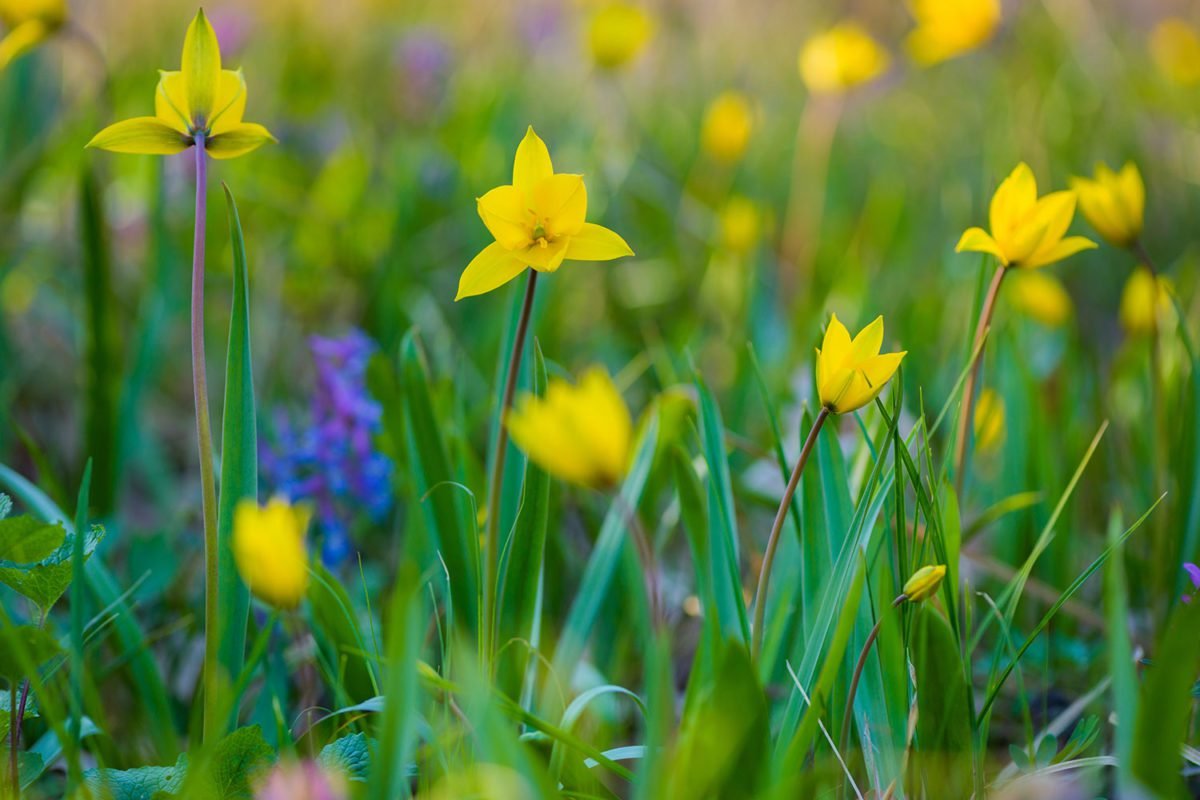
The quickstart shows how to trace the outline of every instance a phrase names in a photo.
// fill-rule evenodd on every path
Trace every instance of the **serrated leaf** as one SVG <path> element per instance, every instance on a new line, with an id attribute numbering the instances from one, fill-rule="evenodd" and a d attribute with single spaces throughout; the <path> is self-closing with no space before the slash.
<path id="1" fill-rule="evenodd" d="M 213 752 L 211 763 L 212 780 L 215 786 L 216 796 L 225 800 L 247 800 L 253 796 L 254 780 L 260 771 L 275 759 L 275 751 L 265 742 L 259 725 L 238 729 L 220 741 Z"/>
<path id="2" fill-rule="evenodd" d="M 19 680 L 26 676 L 26 664 L 36 667 L 61 653 L 61 648 L 55 638 L 46 631 L 30 625 L 0 628 L 0 677 L 12 680 Z"/>
<path id="3" fill-rule="evenodd" d="M 109 769 L 94 769 L 83 772 L 85 785 L 100 800 L 148 800 L 161 795 L 173 796 L 182 787 L 187 768 L 187 756 L 182 754 L 175 765 L 170 767 L 152 766 L 125 770 Z"/>
<path id="4" fill-rule="evenodd" d="M 71 584 L 72 576 L 72 564 L 74 533 L 65 535 L 56 549 L 38 560 L 28 561 L 19 561 L 0 559 L 0 581 L 26 597 L 44 611 L 52 607 Z M 84 542 L 84 559 L 89 558 L 105 534 L 101 526 L 95 525 L 87 532 Z M 40 552 L 46 543 L 45 539 L 38 538 L 32 545 L 26 540 L 26 547 L 34 547 L 33 552 Z M 21 555 L 28 558 L 28 552 L 23 550 Z M 30 534 L 31 536 L 40 537 L 46 534 Z M 63 530 L 60 526 L 45 526 Z"/>
<path id="5" fill-rule="evenodd" d="M 64 541 L 66 533 L 61 524 L 48 524 L 26 515 L 0 520 L 0 562 L 14 562 L 20 564 L 28 564 L 37 562 L 51 555 Z"/>
<path id="6" fill-rule="evenodd" d="M 325 746 L 320 752 L 317 760 L 321 767 L 327 770 L 337 770 L 350 780 L 365 782 L 369 766 L 370 742 L 364 733 L 355 733 L 340 738 Z"/>

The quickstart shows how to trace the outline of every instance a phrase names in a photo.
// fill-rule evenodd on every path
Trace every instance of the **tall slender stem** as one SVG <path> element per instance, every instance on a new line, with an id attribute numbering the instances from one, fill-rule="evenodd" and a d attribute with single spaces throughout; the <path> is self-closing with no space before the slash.
<path id="1" fill-rule="evenodd" d="M 754 619 L 752 631 L 752 654 L 755 659 L 759 658 L 764 634 L 765 610 L 770 577 L 782 530 L 794 495 L 806 464 L 817 440 L 817 436 L 831 412 L 828 408 L 823 407 L 816 418 L 805 442 L 780 503 L 764 554 L 755 597 Z"/>
<path id="2" fill-rule="evenodd" d="M 504 386 L 495 454 L 489 482 L 486 522 L 486 551 L 484 555 L 484 577 L 481 631 L 482 650 L 481 655 L 486 668 L 490 670 L 496 620 L 496 604 L 499 551 L 499 532 L 500 498 L 503 481 L 508 439 L 506 416 L 513 401 L 531 315 L 538 272 L 530 268 L 528 281 L 514 339 Z"/>
<path id="3" fill-rule="evenodd" d="M 9 763 L 12 794 L 12 798 L 20 798 L 20 784 L 18 766 L 18 732 L 20 727 L 17 716 L 17 682 L 10 677 L 9 686 L 9 702 L 10 710 L 9 714 L 10 734 L 9 739 L 10 759 Z"/>
<path id="4" fill-rule="evenodd" d="M 983 353 L 980 345 L 991 323 L 1002 282 L 1008 268 L 999 265 L 992 279 L 979 316 L 972 345 L 973 363 L 965 385 L 962 408 L 958 423 L 958 428 L 955 443 L 955 468 L 956 494 L 961 498 L 964 482 L 966 446 L 973 415 L 975 390 L 983 360 Z"/>
<path id="5" fill-rule="evenodd" d="M 839 753 L 845 753 L 850 729 L 852 725 L 853 704 L 859 682 L 871 649 L 881 629 L 884 619 L 882 615 L 868 634 L 856 663 L 848 693 L 845 709 L 842 720 L 842 730 L 839 739 Z M 906 594 L 899 594 L 892 603 L 893 609 L 908 599 Z"/>
<path id="6" fill-rule="evenodd" d="M 614 498 L 626 521 L 626 526 L 635 542 L 642 570 L 652 623 L 656 633 L 665 629 L 666 623 L 665 610 L 662 599 L 654 546 L 641 523 L 636 510 L 627 501 L 618 489 Z"/>
<path id="7" fill-rule="evenodd" d="M 218 548 L 216 498 L 212 436 L 208 399 L 204 337 L 204 296 L 207 169 L 204 134 L 196 133 L 195 140 L 196 191 L 191 303 L 191 347 L 202 500 L 202 518 L 204 533 L 205 586 L 205 647 L 203 669 L 204 712 L 203 719 L 204 740 L 209 741 L 216 735 L 220 723 L 217 703 L 219 628 L 218 609 Z"/>

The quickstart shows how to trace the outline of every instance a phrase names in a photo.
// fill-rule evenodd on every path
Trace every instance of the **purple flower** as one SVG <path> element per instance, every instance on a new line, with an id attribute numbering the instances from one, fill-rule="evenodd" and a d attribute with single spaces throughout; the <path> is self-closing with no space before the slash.
<path id="1" fill-rule="evenodd" d="M 397 74 L 396 85 L 401 88 L 400 101 L 402 115 L 411 122 L 421 122 L 435 114 L 444 100 L 452 66 L 452 54 L 449 46 L 443 37 L 435 28 L 419 27 L 411 30 L 401 39 L 394 52 L 394 63 Z"/>
<path id="2" fill-rule="evenodd" d="M 1184 563 L 1183 568 L 1187 573 L 1192 584 L 1194 591 L 1200 591 L 1200 567 L 1193 563 Z M 1189 603 L 1193 600 L 1193 595 L 1185 594 L 1181 597 L 1182 602 Z"/>

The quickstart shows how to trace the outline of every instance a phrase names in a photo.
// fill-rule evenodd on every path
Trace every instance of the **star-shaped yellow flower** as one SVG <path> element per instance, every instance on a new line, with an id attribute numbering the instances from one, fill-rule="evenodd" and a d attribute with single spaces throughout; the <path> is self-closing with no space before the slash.
<path id="1" fill-rule="evenodd" d="M 155 97 L 155 116 L 128 119 L 105 128 L 90 141 L 88 146 L 123 153 L 170 155 L 181 152 L 200 143 L 213 158 L 223 159 L 242 155 L 276 139 L 261 125 L 242 121 L 246 105 L 246 84 L 241 72 L 222 68 L 219 44 L 214 30 L 201 9 L 187 30 L 179 71 L 161 71 Z"/>
<path id="2" fill-rule="evenodd" d="M 1115 172 L 1103 163 L 1097 164 L 1094 178 L 1078 177 L 1072 179 L 1072 185 L 1078 196 L 1080 209 L 1085 217 L 1096 231 L 1111 244 L 1118 247 L 1131 247 L 1141 235 L 1144 223 L 1145 187 L 1137 165 L 1128 161 L 1119 172 Z"/>
<path id="3" fill-rule="evenodd" d="M 882 316 L 878 317 L 852 340 L 848 331 L 836 316 L 832 315 L 820 349 L 816 351 L 818 395 L 822 406 L 837 414 L 851 412 L 873 401 L 897 370 L 907 351 L 880 354 L 884 330 Z"/>
<path id="4" fill-rule="evenodd" d="M 529 267 L 541 272 L 554 272 L 567 260 L 604 261 L 634 254 L 618 234 L 602 226 L 586 222 L 587 197 L 582 175 L 555 173 L 546 145 L 530 127 L 518 148 L 514 164 L 512 184 L 492 189 L 477 200 L 478 213 L 496 240 L 473 259 L 461 275 L 456 300 L 489 292 L 507 283 Z"/>
<path id="5" fill-rule="evenodd" d="M 838 94 L 879 77 L 889 68 L 890 55 L 862 26 L 854 22 L 846 21 L 808 39 L 802 47 L 798 61 L 800 75 L 812 93 Z"/>
<path id="6" fill-rule="evenodd" d="M 914 60 L 923 65 L 932 65 L 963 54 L 977 48 L 991 38 L 1000 22 L 1001 12 L 999 0 L 910 0 L 909 5 L 917 26 L 907 39 L 907 49 Z"/>
<path id="7" fill-rule="evenodd" d="M 1082 236 L 1065 237 L 1076 207 L 1076 194 L 1072 191 L 1058 191 L 1038 198 L 1036 180 L 1030 168 L 1021 162 L 995 192 L 990 207 L 990 233 L 976 226 L 964 232 L 956 248 L 956 252 L 971 251 L 988 253 L 997 257 L 1004 267 L 1033 268 L 1056 262 L 1082 250 L 1097 247 L 1095 243 Z"/>

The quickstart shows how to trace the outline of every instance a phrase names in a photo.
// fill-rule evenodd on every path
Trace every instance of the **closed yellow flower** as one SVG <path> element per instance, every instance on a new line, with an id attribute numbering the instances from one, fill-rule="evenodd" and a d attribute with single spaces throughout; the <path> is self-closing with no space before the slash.
<path id="1" fill-rule="evenodd" d="M 843 22 L 807 40 L 799 54 L 799 71 L 809 90 L 815 93 L 839 93 L 877 78 L 887 70 L 891 59 L 886 50 L 875 41 L 865 29 L 853 22 Z"/>
<path id="2" fill-rule="evenodd" d="M 763 214 L 758 205 L 748 198 L 738 195 L 729 199 L 720 213 L 720 229 L 722 246 L 730 251 L 737 253 L 746 253 L 757 244 L 763 228 Z"/>
<path id="3" fill-rule="evenodd" d="M 201 9 L 190 25 L 185 37 L 180 70 L 161 72 L 155 95 L 155 117 L 138 117 L 115 123 L 97 134 L 86 146 L 124 153 L 167 155 L 181 152 L 195 145 L 204 147 L 208 155 L 220 159 L 228 159 L 248 153 L 275 139 L 263 125 L 243 122 L 247 89 L 242 72 L 222 68 L 220 49 L 214 29 Z"/>
<path id="4" fill-rule="evenodd" d="M 1023 271 L 1013 275 L 1009 282 L 1008 290 L 1011 302 L 1018 311 L 1046 326 L 1054 328 L 1062 326 L 1070 319 L 1073 313 L 1073 304 L 1070 296 L 1060 281 L 1046 271 Z"/>
<path id="5" fill-rule="evenodd" d="M 903 594 L 908 597 L 909 602 L 920 602 L 936 593 L 945 577 L 947 570 L 946 565 L 924 566 L 914 572 L 906 582 L 903 588 Z"/>
<path id="6" fill-rule="evenodd" d="M 649 14 L 639 6 L 620 1 L 605 3 L 592 14 L 587 29 L 587 43 L 594 63 L 605 69 L 616 69 L 632 61 L 639 55 L 653 35 L 654 23 Z"/>
<path id="7" fill-rule="evenodd" d="M 547 147 L 530 126 L 518 148 L 514 162 L 512 184 L 492 189 L 477 200 L 477 212 L 496 240 L 472 259 L 461 275 L 456 300 L 489 292 L 509 282 L 529 267 L 540 272 L 554 272 L 567 260 L 604 261 L 634 254 L 619 234 L 602 226 L 586 222 L 587 194 L 582 175 L 555 173 Z"/>
<path id="8" fill-rule="evenodd" d="M 701 139 L 703 149 L 714 160 L 725 163 L 733 163 L 739 160 L 744 154 L 754 127 L 754 118 L 753 109 L 748 98 L 739 92 L 727 91 L 715 98 L 707 109 L 704 120 Z"/>
<path id="9" fill-rule="evenodd" d="M 1134 336 L 1151 334 L 1158 330 L 1171 311 L 1173 305 L 1170 294 L 1171 284 L 1170 279 L 1160 276 L 1156 277 L 1146 266 L 1138 266 L 1131 275 L 1124 288 L 1120 302 L 1119 315 L 1120 322 L 1127 333 Z"/>
<path id="10" fill-rule="evenodd" d="M 606 371 L 599 367 L 592 367 L 584 373 L 576 386 L 560 379 L 551 379 L 544 398 L 523 395 L 508 414 L 506 422 L 511 439 L 535 464 L 559 479 L 585 487 L 606 488 L 618 484 L 627 470 L 633 438 L 633 425 L 629 410 Z"/>
<path id="11" fill-rule="evenodd" d="M 1176 18 L 1169 18 L 1159 23 L 1154 29 L 1150 37 L 1150 48 L 1151 54 L 1159 69 L 1167 79 L 1182 86 L 1192 86 L 1200 83 L 1200 31 L 1186 21 Z"/>
<path id="12" fill-rule="evenodd" d="M 235 563 L 242 579 L 253 593 L 267 604 L 282 610 L 295 609 L 306 594 L 309 581 L 309 566 L 305 536 L 311 514 L 305 507 L 292 505 L 284 498 L 274 498 L 262 507 L 250 499 L 241 500 L 235 508 L 233 524 L 233 550 Z"/>
<path id="13" fill-rule="evenodd" d="M 0 0 L 0 20 L 7 31 L 0 40 L 0 73 L 4 70 L 12 61 L 35 47 L 63 26 L 67 18 L 67 8 L 65 0 Z"/>
<path id="14" fill-rule="evenodd" d="M 1094 242 L 1079 236 L 1066 237 L 1077 204 L 1074 191 L 1058 191 L 1038 198 L 1036 180 L 1031 169 L 1022 162 L 1001 184 L 994 194 L 990 207 L 990 233 L 976 226 L 964 232 L 956 248 L 956 252 L 971 251 L 993 254 L 1005 267 L 1034 268 L 1054 263 L 1082 250 L 1097 247 Z"/>
<path id="15" fill-rule="evenodd" d="M 851 412 L 873 401 L 897 370 L 907 351 L 880 354 L 883 337 L 883 318 L 879 316 L 852 340 L 844 325 L 832 314 L 820 349 L 816 353 L 817 388 L 821 404 L 830 411 L 838 414 Z"/>
<path id="16" fill-rule="evenodd" d="M 917 26 L 907 39 L 907 48 L 914 61 L 927 66 L 964 54 L 979 47 L 992 37 L 1000 21 L 1000 0 L 910 0 L 909 5 Z"/>
<path id="17" fill-rule="evenodd" d="M 982 391 L 977 400 L 973 423 L 976 450 L 984 454 L 992 452 L 1003 443 L 1006 433 L 1006 411 L 1004 402 L 998 392 L 989 388 Z"/>
<path id="18" fill-rule="evenodd" d="M 1076 191 L 1080 210 L 1095 230 L 1112 245 L 1119 247 L 1131 247 L 1141 235 L 1144 223 L 1145 187 L 1139 171 L 1135 164 L 1128 162 L 1119 172 L 1115 172 L 1103 163 L 1096 165 L 1094 178 L 1077 177 L 1072 180 L 1072 187 Z"/>

